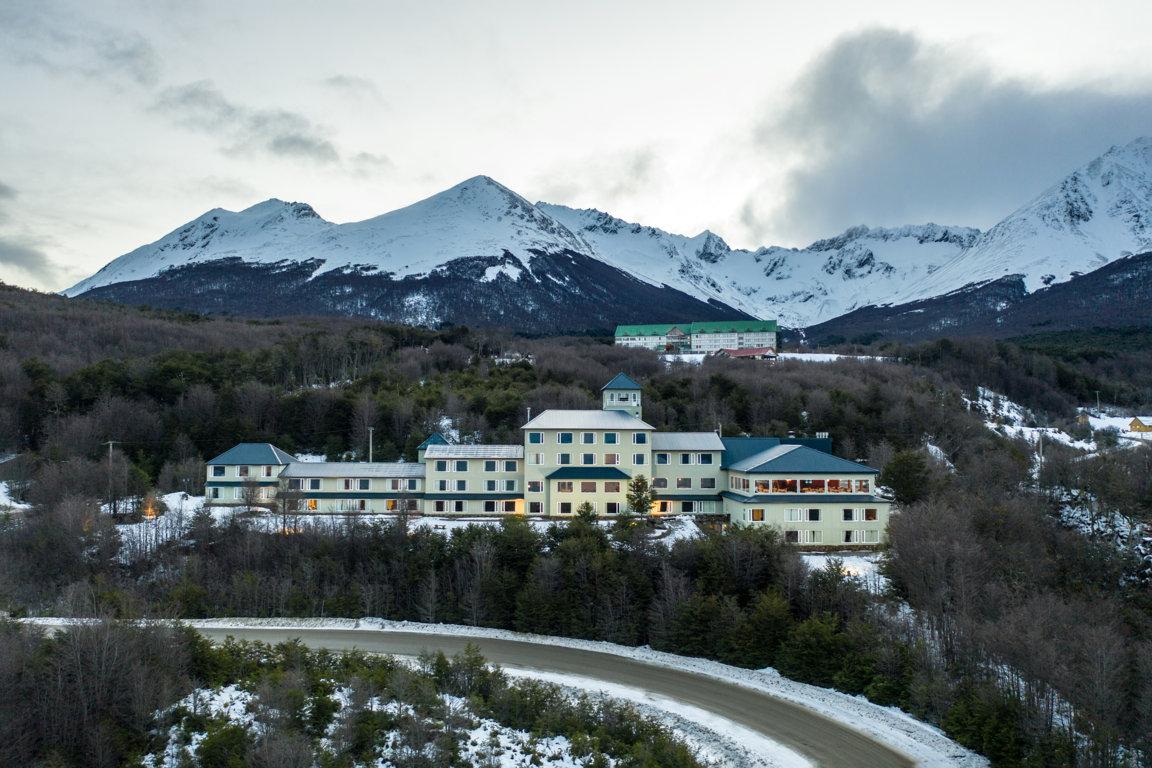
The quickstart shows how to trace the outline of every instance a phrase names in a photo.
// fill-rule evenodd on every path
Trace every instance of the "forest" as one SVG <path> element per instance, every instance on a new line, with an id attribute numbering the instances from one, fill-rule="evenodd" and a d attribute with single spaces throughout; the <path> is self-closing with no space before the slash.
<path id="1" fill-rule="evenodd" d="M 1142 448 L 1079 451 L 1054 443 L 1040 463 L 1032 445 L 989 429 L 970 405 L 983 386 L 1030 408 L 1048 424 L 1082 435 L 1075 409 L 1096 400 L 1133 410 L 1152 404 L 1152 348 L 1146 332 L 990 342 L 975 340 L 849 348 L 884 361 L 667 364 L 652 352 L 620 349 L 599 338 L 532 339 L 462 328 L 411 329 L 364 322 L 313 320 L 267 323 L 114 308 L 29 294 L 0 310 L 0 451 L 16 457 L 0 465 L 0 476 L 32 509 L 0 521 L 0 608 L 14 614 L 93 616 L 121 619 L 220 616 L 368 616 L 489 626 L 639 645 L 755 668 L 774 666 L 787 676 L 901 707 L 1003 766 L 1128 766 L 1148 764 L 1152 748 L 1152 575 L 1134 552 L 1064 525 L 1060 512 L 1072 493 L 1096 513 L 1152 518 L 1152 451 Z M 646 421 L 665 430 L 723 430 L 725 434 L 831 433 L 836 454 L 876 465 L 900 502 L 883 562 L 888 588 L 876 594 L 837 566 L 812 571 L 772 529 L 729 529 L 667 546 L 652 543 L 641 520 L 627 519 L 608 529 L 585 519 L 539 531 L 518 520 L 445 534 L 394 522 L 370 524 L 352 519 L 281 535 L 235 519 L 195 515 L 181 539 L 129 558 L 107 506 L 168 490 L 200 494 L 204 460 L 242 440 L 272 441 L 286 450 L 363 457 L 369 426 L 375 430 L 377 458 L 414 458 L 415 447 L 431 430 L 452 429 L 464 440 L 516 442 L 527 409 L 597 407 L 599 387 L 621 369 L 644 383 Z M 515 350 L 534 362 L 498 366 L 494 355 Z"/>

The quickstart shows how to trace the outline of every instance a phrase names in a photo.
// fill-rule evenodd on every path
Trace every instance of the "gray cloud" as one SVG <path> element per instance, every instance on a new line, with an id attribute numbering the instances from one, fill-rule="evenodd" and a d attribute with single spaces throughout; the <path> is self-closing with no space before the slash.
<path id="1" fill-rule="evenodd" d="M 340 158 L 339 153 L 324 131 L 300 113 L 281 109 L 255 109 L 230 101 L 208 80 L 163 89 L 152 107 L 153 111 L 164 115 L 180 126 L 196 131 L 225 137 L 227 141 L 222 148 L 227 155 L 243 155 L 257 151 L 274 156 L 292 159 L 304 159 L 320 163 L 337 162 Z"/>
<path id="2" fill-rule="evenodd" d="M 366 152 L 358 152 L 349 158 L 349 170 L 353 175 L 365 178 L 377 175 L 379 173 L 393 170 L 395 165 L 389 157 L 381 154 Z"/>
<path id="3" fill-rule="evenodd" d="M 354 98 L 364 99 L 381 104 L 385 103 L 383 93 L 373 80 L 355 75 L 339 74 L 323 79 L 321 83 L 330 88 Z"/>
<path id="4" fill-rule="evenodd" d="M 7 268 L 14 268 L 46 284 L 50 284 L 56 281 L 58 272 L 55 266 L 33 238 L 17 234 L 0 233 L 0 268 L 7 272 Z M 5 223 L 9 218 L 5 203 L 16 198 L 17 194 L 16 189 L 0 181 L 0 223 Z"/>
<path id="5" fill-rule="evenodd" d="M 144 86 L 154 86 L 159 80 L 160 58 L 152 44 L 142 35 L 134 31 L 117 29 L 77 14 L 74 9 L 66 9 L 49 2 L 12 3 L 0 8 L 0 38 L 4 43 L 1 47 L 11 59 L 21 64 L 38 67 L 52 72 L 77 74 L 114 83 L 129 82 Z"/>
<path id="6" fill-rule="evenodd" d="M 572 204 L 579 198 L 595 199 L 598 206 L 613 206 L 643 192 L 653 184 L 662 171 L 656 151 L 648 146 L 620 152 L 610 156 L 584 160 L 574 166 L 538 177 L 537 181 L 540 199 L 546 202 Z"/>
<path id="7" fill-rule="evenodd" d="M 768 233 L 805 242 L 859 223 L 898 224 L 928 221 L 989 226 L 1080 165 L 1113 146 L 1152 131 L 1152 83 L 1139 90 L 1119 91 L 1092 84 L 1054 87 L 1022 80 L 1000 78 L 966 50 L 928 44 L 911 33 L 873 28 L 840 38 L 806 68 L 782 109 L 764 118 L 754 137 L 764 157 L 773 163 L 797 155 L 802 161 L 788 173 L 782 189 L 765 186 L 747 200 L 740 217 L 757 241 Z"/>

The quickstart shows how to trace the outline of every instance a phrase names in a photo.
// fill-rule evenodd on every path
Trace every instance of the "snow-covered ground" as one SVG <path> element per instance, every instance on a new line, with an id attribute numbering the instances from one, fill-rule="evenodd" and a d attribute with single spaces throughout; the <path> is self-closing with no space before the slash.
<path id="1" fill-rule="evenodd" d="M 0 513 L 9 512 L 19 512 L 29 509 L 30 505 L 18 501 L 13 498 L 10 487 L 8 482 L 0 482 Z"/>
<path id="2" fill-rule="evenodd" d="M 373 618 L 357 620 L 323 619 L 237 619 L 190 620 L 185 623 L 195 627 L 225 629 L 244 627 L 258 627 L 290 630 L 303 627 L 333 631 L 373 629 L 454 636 L 503 639 L 604 653 L 641 661 L 655 666 L 700 674 L 792 702 L 852 727 L 909 756 L 919 766 L 967 768 L 988 766 L 985 759 L 950 740 L 939 730 L 893 707 L 881 707 L 863 698 L 786 679 L 772 669 L 746 670 L 703 659 L 683 657 L 656 651 L 646 647 L 636 648 L 603 642 L 516 633 L 511 631 L 452 625 L 397 622 Z M 780 753 L 762 756 L 768 760 L 779 759 Z M 750 750 L 757 745 L 745 744 Z"/>
<path id="3" fill-rule="evenodd" d="M 1115 430 L 1120 444 L 1124 446 L 1152 445 L 1152 433 L 1144 432 L 1134 432 L 1129 429 L 1133 416 L 1122 416 L 1096 415 L 1081 408 L 1081 413 L 1087 413 L 1090 426 L 1094 431 L 1109 430 Z"/>
<path id="4" fill-rule="evenodd" d="M 814 569 L 822 569 L 828 566 L 832 560 L 840 560 L 843 569 L 848 575 L 859 579 L 869 591 L 877 594 L 885 592 L 889 586 L 889 582 L 878 570 L 879 561 L 882 555 L 878 552 L 870 552 L 854 553 L 805 553 L 800 555 L 803 561 L 810 567 Z"/>
<path id="5" fill-rule="evenodd" d="M 844 360 L 866 361 L 873 362 L 880 361 L 881 363 L 890 359 L 879 356 L 849 355 L 826 353 L 779 352 L 778 359 L 808 362 L 834 362 Z"/>
<path id="6" fill-rule="evenodd" d="M 1062 524 L 1079 532 L 1092 539 L 1109 543 L 1119 550 L 1132 553 L 1143 565 L 1140 578 L 1152 581 L 1152 525 L 1134 520 L 1113 509 L 1102 508 L 1094 495 L 1078 491 L 1066 490 L 1061 501 L 1059 517 Z"/>
<path id="7" fill-rule="evenodd" d="M 1038 420 L 1030 410 L 987 388 L 979 387 L 977 400 L 965 399 L 969 409 L 978 413 L 982 416 L 988 429 L 1012 438 L 1021 438 L 1033 445 L 1038 446 L 1041 440 L 1060 443 L 1070 447 L 1085 451 L 1097 451 L 1096 442 L 1079 440 L 1057 428 L 1035 426 Z"/>

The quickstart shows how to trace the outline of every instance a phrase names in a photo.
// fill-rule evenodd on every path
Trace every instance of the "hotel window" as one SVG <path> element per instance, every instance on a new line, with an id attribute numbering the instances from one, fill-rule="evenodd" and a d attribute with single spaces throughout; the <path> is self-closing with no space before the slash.
<path id="1" fill-rule="evenodd" d="M 580 483 L 580 493 L 595 493 L 597 490 L 597 483 L 594 481 L 584 481 Z"/>
<path id="2" fill-rule="evenodd" d="M 391 511 L 395 511 L 397 508 L 397 500 L 393 499 L 388 499 L 385 503 L 386 510 Z"/>
<path id="3" fill-rule="evenodd" d="M 249 477 L 249 466 L 239 466 L 238 469 L 238 477 Z"/>
<path id="4" fill-rule="evenodd" d="M 755 489 L 757 493 L 765 493 L 769 492 L 770 486 L 770 481 L 765 479 L 755 480 Z"/>
<path id="5" fill-rule="evenodd" d="M 557 465 L 567 465 L 571 464 L 571 455 L 567 453 L 561 453 L 556 455 L 556 461 Z"/>
<path id="6" fill-rule="evenodd" d="M 502 511 L 508 513 L 512 513 L 516 512 L 516 502 L 511 500 L 507 501 L 502 501 Z"/>
<path id="7" fill-rule="evenodd" d="M 407 482 L 407 489 L 413 491 L 417 490 L 418 485 L 418 481 L 415 479 L 409 479 Z"/>
<path id="8" fill-rule="evenodd" d="M 467 511 L 467 505 L 466 501 L 461 500 L 457 500 L 452 502 L 453 511 L 459 513 L 463 513 Z"/>
<path id="9" fill-rule="evenodd" d="M 215 499 L 219 499 L 220 497 L 219 493 L 220 489 L 218 487 L 214 487 L 210 489 L 210 498 Z"/>
<path id="10" fill-rule="evenodd" d="M 668 482 L 667 478 L 653 478 L 652 485 L 653 488 L 662 489 L 666 489 L 668 486 Z"/>
<path id="11" fill-rule="evenodd" d="M 604 484 L 604 493 L 619 493 L 621 489 L 621 484 L 617 481 L 606 481 Z"/>
<path id="12" fill-rule="evenodd" d="M 504 480 L 504 491 L 509 492 L 515 492 L 516 488 L 516 480 Z"/>
<path id="13" fill-rule="evenodd" d="M 366 491 L 370 490 L 370 479 L 358 479 L 358 490 Z"/>
<path id="14" fill-rule="evenodd" d="M 655 460 L 657 465 L 665 465 L 669 464 L 670 456 L 668 453 L 660 453 L 655 453 Z"/>
<path id="15" fill-rule="evenodd" d="M 533 493 L 538 493 L 542 492 L 542 481 L 528 481 L 527 486 L 528 492 Z"/>
<path id="16" fill-rule="evenodd" d="M 467 490 L 467 480 L 457 480 L 455 484 L 455 490 L 462 492 Z"/>
<path id="17" fill-rule="evenodd" d="M 603 436 L 603 442 L 609 445 L 613 445 L 618 443 L 618 433 L 614 432 L 606 432 Z"/>
<path id="18" fill-rule="evenodd" d="M 534 453 L 530 455 L 530 463 L 533 465 L 542 465 L 544 462 L 544 453 Z"/>
<path id="19" fill-rule="evenodd" d="M 643 445 L 648 443 L 648 436 L 646 432 L 636 432 L 633 436 L 633 440 L 634 444 Z"/>
<path id="20" fill-rule="evenodd" d="M 864 530 L 865 539 L 865 543 L 878 543 L 879 539 L 879 531 L 875 530 Z"/>
<path id="21" fill-rule="evenodd" d="M 573 441 L 573 433 L 569 432 L 557 432 L 557 444 L 571 444 Z"/>
<path id="22" fill-rule="evenodd" d="M 497 481 L 493 480 L 487 480 L 486 483 L 486 490 L 490 492 L 495 492 L 497 489 Z"/>
<path id="23" fill-rule="evenodd" d="M 688 489 L 692 488 L 692 478 L 688 477 L 679 477 L 676 481 L 676 485 L 677 489 Z"/>
<path id="24" fill-rule="evenodd" d="M 301 490 L 301 481 L 298 479 L 288 479 L 288 490 Z"/>
<path id="25" fill-rule="evenodd" d="M 853 482 L 849 479 L 829 479 L 827 482 L 827 489 L 828 493 L 851 493 L 853 488 Z"/>
<path id="26" fill-rule="evenodd" d="M 716 489 L 716 478 L 701 478 L 700 485 L 701 489 Z"/>
<path id="27" fill-rule="evenodd" d="M 441 513 L 445 512 L 447 508 L 446 506 L 447 502 L 440 500 L 442 501 L 434 501 L 434 511 Z"/>
<path id="28" fill-rule="evenodd" d="M 860 543 L 863 538 L 859 535 L 863 532 L 850 530 L 845 530 L 843 533 L 843 543 L 849 544 L 854 543 Z"/>
<path id="29" fill-rule="evenodd" d="M 571 514 L 572 510 L 572 502 L 559 502 L 557 506 L 559 514 Z"/>
<path id="30" fill-rule="evenodd" d="M 858 519 L 857 514 L 863 512 L 860 510 L 849 508 L 843 508 L 843 522 L 852 522 Z"/>
<path id="31" fill-rule="evenodd" d="M 657 511 L 662 514 L 668 513 L 671 509 L 671 501 L 657 501 Z"/>
<path id="32" fill-rule="evenodd" d="M 774 479 L 771 484 L 771 491 L 774 493 L 797 493 L 798 484 L 796 480 Z"/>
<path id="33" fill-rule="evenodd" d="M 582 465 L 591 465 L 595 463 L 595 454 L 591 453 L 585 453 L 581 455 L 582 457 Z"/>
<path id="34" fill-rule="evenodd" d="M 469 467 L 468 466 L 468 462 L 464 460 L 460 460 L 455 462 L 455 472 L 467 472 Z"/>
<path id="35" fill-rule="evenodd" d="M 543 515 L 543 509 L 542 502 L 537 501 L 529 502 L 529 514 L 536 515 Z"/>
<path id="36" fill-rule="evenodd" d="M 398 479 L 391 479 L 388 484 L 389 489 L 394 491 L 401 490 L 401 485 L 402 481 Z M 367 486 L 363 490 L 368 490 Z"/>
<path id="37" fill-rule="evenodd" d="M 272 477 L 272 466 L 265 466 L 261 469 L 263 469 L 263 476 L 267 478 Z"/>
<path id="38" fill-rule="evenodd" d="M 517 472 L 517 466 L 516 461 L 512 460 L 513 461 L 504 461 L 504 472 Z"/>
<path id="39" fill-rule="evenodd" d="M 448 462 L 445 460 L 437 460 L 435 463 L 435 470 L 438 472 L 446 472 L 448 468 Z"/>
<path id="40" fill-rule="evenodd" d="M 497 462 L 494 460 L 486 460 L 484 463 L 484 472 L 497 472 Z"/>
<path id="41" fill-rule="evenodd" d="M 438 491 L 444 492 L 448 490 L 449 486 L 449 481 L 445 480 L 437 480 L 437 487 Z"/>
<path id="42" fill-rule="evenodd" d="M 530 444 L 542 444 L 544 441 L 542 432 L 530 432 L 528 435 L 528 440 Z"/>
<path id="43" fill-rule="evenodd" d="M 692 458 L 692 454 L 686 452 L 680 454 L 680 458 L 679 463 L 682 465 L 690 465 L 693 463 Z"/>
<path id="44" fill-rule="evenodd" d="M 221 465 L 215 465 L 211 467 L 212 475 L 214 477 L 223 477 L 225 474 L 225 467 Z"/>
<path id="45" fill-rule="evenodd" d="M 314 478 L 308 480 L 308 490 L 320 490 L 321 486 L 321 480 L 318 478 Z"/>
<path id="46" fill-rule="evenodd" d="M 581 443 L 586 445 L 590 445 L 595 444 L 595 432 L 582 432 L 581 435 Z"/>
<path id="47" fill-rule="evenodd" d="M 306 506 L 309 511 L 316 511 L 318 508 L 318 500 L 314 499 L 308 499 Z"/>
<path id="48" fill-rule="evenodd" d="M 825 481 L 822 479 L 818 479 L 814 480 L 800 480 L 800 493 L 825 493 Z"/>
<path id="49" fill-rule="evenodd" d="M 751 522 L 764 522 L 764 508 L 755 508 L 751 510 Z"/>
<path id="50" fill-rule="evenodd" d="M 646 458 L 645 454 L 641 453 L 636 453 L 633 457 L 633 465 L 644 465 Z"/>
<path id="51" fill-rule="evenodd" d="M 352 490 L 353 486 L 353 480 L 347 478 L 343 480 L 343 490 L 347 491 Z"/>
<path id="52" fill-rule="evenodd" d="M 856 480 L 856 493 L 870 493 L 870 481 L 866 479 L 861 480 Z"/>
<path id="53" fill-rule="evenodd" d="M 563 493 L 568 493 L 573 492 L 573 481 L 558 481 L 556 491 Z"/>
<path id="54" fill-rule="evenodd" d="M 693 513 L 695 510 L 695 503 L 690 501 L 681 502 L 681 511 L 684 513 Z"/>
<path id="55" fill-rule="evenodd" d="M 617 502 L 607 502 L 605 506 L 605 514 L 615 514 L 619 513 L 620 509 L 620 504 Z"/>
<path id="56" fill-rule="evenodd" d="M 487 513 L 492 513 L 496 512 L 496 501 L 484 501 L 484 511 Z"/>
<path id="57" fill-rule="evenodd" d="M 713 453 L 702 453 L 698 455 L 698 463 L 702 465 L 709 465 L 713 464 Z"/>
<path id="58" fill-rule="evenodd" d="M 874 508 L 866 508 L 865 511 L 865 515 L 864 520 L 870 522 L 878 520 L 878 510 Z"/>
<path id="59" fill-rule="evenodd" d="M 610 466 L 618 465 L 620 462 L 620 455 L 616 453 L 608 453 L 604 455 L 604 464 Z"/>

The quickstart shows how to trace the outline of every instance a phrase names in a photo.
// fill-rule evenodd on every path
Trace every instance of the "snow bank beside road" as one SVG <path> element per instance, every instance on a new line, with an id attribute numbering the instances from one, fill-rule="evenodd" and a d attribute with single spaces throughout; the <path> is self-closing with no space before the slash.
<path id="1" fill-rule="evenodd" d="M 358 620 L 320 619 L 245 619 L 187 620 L 190 626 L 211 629 L 254 627 L 289 630 L 303 628 L 339 631 L 352 629 L 420 633 L 431 635 L 487 638 L 536 643 L 608 654 L 637 660 L 654 666 L 691 672 L 750 689 L 803 706 L 831 719 L 847 725 L 908 756 L 919 766 L 938 768 L 972 768 L 987 766 L 986 760 L 952 741 L 937 729 L 895 708 L 878 706 L 863 698 L 788 680 L 772 669 L 755 671 L 742 669 L 707 660 L 677 656 L 643 647 L 635 648 L 610 643 L 516 633 L 511 631 L 452 625 L 399 622 L 370 618 Z"/>

